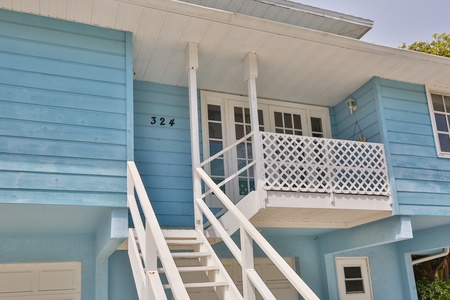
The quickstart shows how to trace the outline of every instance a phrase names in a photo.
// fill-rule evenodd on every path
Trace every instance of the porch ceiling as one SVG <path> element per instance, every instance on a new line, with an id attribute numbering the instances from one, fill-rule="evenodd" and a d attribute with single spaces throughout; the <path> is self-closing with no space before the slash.
<path id="1" fill-rule="evenodd" d="M 133 32 L 133 48 L 135 76 L 136 80 L 179 86 L 187 86 L 184 50 L 188 41 L 199 43 L 199 53 L 198 88 L 245 95 L 247 91 L 243 73 L 243 60 L 247 52 L 257 52 L 259 73 L 257 88 L 259 97 L 326 106 L 337 104 L 374 76 L 415 83 L 450 87 L 450 59 L 376 45 L 349 38 L 249 16 L 170 0 L 53 0 L 16 0 L 0 2 L 2 8 Z"/>

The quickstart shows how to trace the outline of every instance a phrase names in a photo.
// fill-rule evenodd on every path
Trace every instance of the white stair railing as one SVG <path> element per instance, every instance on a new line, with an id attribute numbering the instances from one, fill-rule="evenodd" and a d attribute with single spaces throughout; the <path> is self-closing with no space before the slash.
<path id="1" fill-rule="evenodd" d="M 172 256 L 156 217 L 136 166 L 132 160 L 127 163 L 127 193 L 128 205 L 135 228 L 129 230 L 128 251 L 138 294 L 140 300 L 163 300 L 167 299 L 158 271 L 157 265 L 158 257 L 163 267 L 174 299 L 181 300 L 190 299 Z M 135 194 L 138 196 L 140 207 L 145 217 L 145 226 L 142 220 Z"/>
<path id="2" fill-rule="evenodd" d="M 266 240 L 225 194 L 220 188 L 208 175 L 202 168 L 196 168 L 195 172 L 223 204 L 235 217 L 240 226 L 241 236 L 241 250 L 231 238 L 209 208 L 204 202 L 203 198 L 195 199 L 195 204 L 200 211 L 204 214 L 217 233 L 222 239 L 243 269 L 244 298 L 254 298 L 255 294 L 252 290 L 256 289 L 264 299 L 276 299 L 254 268 L 254 263 L 252 241 L 256 243 L 304 299 L 309 300 L 314 300 L 319 299 L 309 287 Z"/>

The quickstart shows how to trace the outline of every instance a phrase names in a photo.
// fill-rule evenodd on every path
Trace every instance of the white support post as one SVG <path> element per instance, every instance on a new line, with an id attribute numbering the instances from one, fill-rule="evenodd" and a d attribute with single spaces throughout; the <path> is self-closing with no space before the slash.
<path id="1" fill-rule="evenodd" d="M 201 211 L 196 204 L 195 199 L 200 199 L 202 194 L 201 185 L 201 180 L 199 176 L 195 171 L 195 168 L 200 167 L 200 150 L 199 127 L 197 88 L 197 81 L 196 72 L 198 68 L 198 45 L 193 42 L 188 42 L 186 49 L 186 57 L 188 77 L 189 98 L 190 120 L 191 153 L 192 166 L 193 186 L 194 208 L 195 229 L 199 230 L 203 230 L 203 220 Z"/>
<path id="2" fill-rule="evenodd" d="M 256 291 L 255 287 L 248 276 L 246 271 L 250 270 L 250 271 L 254 270 L 254 263 L 253 244 L 253 240 L 251 236 L 247 232 L 243 226 L 241 226 L 240 231 L 241 248 L 242 258 L 242 273 L 243 293 L 244 299 L 249 300 L 256 300 Z"/>
<path id="3" fill-rule="evenodd" d="M 260 203 L 265 200 L 265 196 L 262 195 L 263 189 L 262 187 L 263 183 L 262 170 L 261 165 L 262 161 L 261 158 L 262 144 L 260 141 L 259 120 L 258 115 L 257 94 L 256 87 L 256 78 L 258 77 L 257 62 L 257 57 L 255 53 L 248 53 L 245 58 L 244 63 L 244 73 L 248 88 L 249 105 L 251 126 L 254 133 L 252 143 L 253 158 L 256 162 L 254 169 L 255 183 L 255 190 L 258 192 Z M 260 207 L 263 207 L 263 204 L 260 204 Z"/>

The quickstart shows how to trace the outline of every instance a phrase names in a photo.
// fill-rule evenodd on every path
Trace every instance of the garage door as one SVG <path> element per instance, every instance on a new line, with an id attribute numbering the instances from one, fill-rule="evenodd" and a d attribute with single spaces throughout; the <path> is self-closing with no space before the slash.
<path id="1" fill-rule="evenodd" d="M 0 264 L 0 300 L 81 300 L 81 262 L 66 262 L 64 263 L 47 263 L 25 264 Z"/>

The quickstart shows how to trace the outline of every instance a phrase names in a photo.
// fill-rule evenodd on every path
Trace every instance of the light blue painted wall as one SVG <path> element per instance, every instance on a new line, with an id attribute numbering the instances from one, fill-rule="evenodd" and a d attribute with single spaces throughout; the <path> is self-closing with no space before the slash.
<path id="1" fill-rule="evenodd" d="M 95 299 L 95 240 L 93 235 L 66 235 L 64 236 L 32 236 L 26 237 L 4 236 L 0 236 L 0 263 L 28 263 L 51 262 L 82 262 L 82 300 L 90 300 Z"/>
<path id="2" fill-rule="evenodd" d="M 448 173 L 450 169 L 450 160 L 437 157 L 430 116 L 427 101 L 425 87 L 421 85 L 405 83 L 379 78 L 375 79 L 378 91 L 378 96 L 383 112 L 383 125 L 386 131 L 386 138 L 385 143 L 390 152 L 389 161 L 393 168 L 393 174 L 395 178 L 395 183 L 399 208 L 398 214 L 411 215 L 450 215 L 450 177 Z"/>
<path id="3" fill-rule="evenodd" d="M 167 86 L 143 82 L 135 82 L 134 86 L 135 112 L 135 160 L 140 173 L 161 226 L 188 227 L 193 226 L 193 205 L 189 115 L 189 107 L 188 92 L 186 88 Z M 161 118 L 165 118 L 165 125 L 161 125 Z M 174 126 L 168 123 L 174 118 Z M 152 124 L 152 117 L 155 117 L 155 124 Z"/>
<path id="4" fill-rule="evenodd" d="M 346 104 L 347 98 L 342 101 L 337 105 L 330 108 L 330 113 L 332 128 L 332 136 L 337 139 L 356 140 L 361 135 L 359 129 L 360 127 L 363 134 L 367 139 L 368 142 L 381 142 L 380 129 L 378 118 L 376 100 L 376 92 L 371 80 L 349 96 L 349 98 L 356 100 L 357 110 L 351 114 Z M 357 121 L 359 125 L 359 128 L 356 124 Z"/>
<path id="5" fill-rule="evenodd" d="M 128 33 L 8 11 L 0 10 L 0 161 L 2 170 L 0 174 L 0 203 L 63 204 L 109 206 L 126 206 L 126 199 L 127 119 L 126 115 L 127 99 L 127 84 L 131 67 L 126 40 Z"/>
<path id="6" fill-rule="evenodd" d="M 138 300 L 138 297 L 134 281 L 130 263 L 127 251 L 116 251 L 109 259 L 109 285 L 108 300 Z"/>

